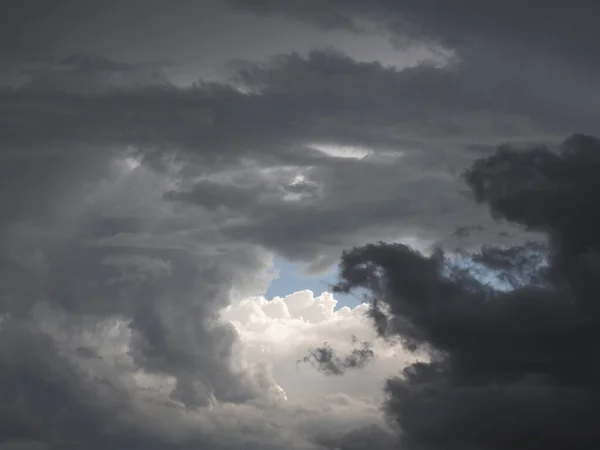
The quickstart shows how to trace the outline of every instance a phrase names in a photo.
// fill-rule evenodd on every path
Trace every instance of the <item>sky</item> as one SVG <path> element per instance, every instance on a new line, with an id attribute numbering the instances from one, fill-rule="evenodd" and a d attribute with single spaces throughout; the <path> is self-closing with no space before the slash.
<path id="1" fill-rule="evenodd" d="M 595 449 L 599 447 L 600 299 L 600 140 L 599 6 L 590 0 L 543 2 L 394 0 L 3 0 L 0 11 L 0 450 L 362 450 L 414 450 Z"/>

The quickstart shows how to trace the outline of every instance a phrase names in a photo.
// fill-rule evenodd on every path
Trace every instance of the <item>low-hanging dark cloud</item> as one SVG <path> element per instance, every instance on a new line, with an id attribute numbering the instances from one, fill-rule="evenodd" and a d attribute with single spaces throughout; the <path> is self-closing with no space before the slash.
<path id="1" fill-rule="evenodd" d="M 330 30 L 342 29 L 367 36 L 374 33 L 384 35 L 401 47 L 427 44 L 434 50 L 451 55 L 453 71 L 430 69 L 428 76 L 417 77 L 418 83 L 428 84 L 437 104 L 449 99 L 459 108 L 469 97 L 469 92 L 479 91 L 478 104 L 484 112 L 491 105 L 500 103 L 511 109 L 517 105 L 529 110 L 518 121 L 544 115 L 549 120 L 553 120 L 550 114 L 557 111 L 558 101 L 573 100 L 586 93 L 594 98 L 590 83 L 594 84 L 600 65 L 591 55 L 598 52 L 598 32 L 595 22 L 599 6 L 592 0 L 558 1 L 550 5 L 540 0 L 528 3 L 526 10 L 518 1 L 468 1 L 441 3 L 434 0 L 378 0 L 367 2 L 356 0 L 336 0 L 331 2 L 272 0 L 230 0 L 231 4 L 243 10 L 263 15 L 279 15 Z M 596 133 L 593 116 L 587 115 L 586 119 L 574 122 L 566 134 L 574 131 Z M 576 101 L 570 112 L 587 110 L 586 100 Z M 454 82 L 464 90 L 455 97 L 447 97 Z M 569 80 L 579 79 L 579 87 L 568 88 Z M 446 129 L 451 130 L 456 121 L 446 118 Z M 559 118 L 554 125 L 559 126 L 566 124 Z M 536 115 L 531 114 L 531 107 L 538 109 Z"/>
<path id="2" fill-rule="evenodd" d="M 472 225 L 486 218 L 460 196 L 452 171 L 467 165 L 476 144 L 494 145 L 504 139 L 552 139 L 552 125 L 576 121 L 571 104 L 561 105 L 566 114 L 544 115 L 548 100 L 542 91 L 529 103 L 504 95 L 509 87 L 499 88 L 494 101 L 486 103 L 487 87 L 472 82 L 477 78 L 462 69 L 438 68 L 427 65 L 399 70 L 376 63 L 361 63 L 334 51 L 315 51 L 307 56 L 287 54 L 262 63 L 245 63 L 234 72 L 233 79 L 251 92 L 243 93 L 226 83 L 209 83 L 187 88 L 176 87 L 155 73 L 160 64 L 123 64 L 97 57 L 74 56 L 28 70 L 22 87 L 2 89 L 2 124 L 11 131 L 4 137 L 3 157 L 11 161 L 3 166 L 8 174 L 17 173 L 13 167 L 27 165 L 27 173 L 39 180 L 36 170 L 50 164 L 81 176 L 109 162 L 108 153 L 117 158 L 125 153 L 139 158 L 149 167 L 163 172 L 176 167 L 179 184 L 165 190 L 165 199 L 220 213 L 219 217 L 244 218 L 220 227 L 229 238 L 268 247 L 289 259 L 312 260 L 323 255 L 332 263 L 342 249 L 382 228 L 393 230 L 402 222 L 402 232 L 420 234 L 433 240 L 452 237 L 452 230 L 462 216 Z M 330 144 L 364 148 L 370 154 L 362 160 L 331 158 L 319 153 L 314 146 Z M 233 170 L 247 170 L 238 179 L 190 181 L 198 176 L 204 177 Z M 69 178 L 52 178 L 47 170 L 41 179 L 53 185 L 44 195 L 54 194 Z M 37 207 L 11 202 L 11 208 L 39 210 L 52 202 L 42 201 L 43 196 L 30 195 L 41 201 Z M 349 198 L 370 211 L 357 217 L 346 206 Z M 577 96 L 583 121 L 589 96 Z M 21 190 L 35 189 L 24 177 L 14 180 Z M 264 168 L 274 169 L 264 182 L 256 172 Z M 303 201 L 281 202 L 285 194 L 294 194 Z M 294 180 L 294 172 L 303 172 L 306 180 Z M 422 198 L 419 203 L 412 202 L 415 194 Z"/>
<path id="3" fill-rule="evenodd" d="M 381 335 L 399 337 L 410 349 L 426 353 L 428 359 L 408 366 L 402 376 L 388 380 L 386 411 L 400 425 L 402 439 L 409 448 L 478 448 L 493 449 L 557 448 L 592 449 L 600 443 L 600 435 L 595 424 L 600 417 L 598 390 L 599 363 L 597 356 L 600 343 L 598 305 L 599 284 L 598 259 L 600 217 L 595 206 L 600 199 L 599 170 L 600 141 L 588 136 L 576 135 L 566 140 L 558 152 L 541 147 L 523 151 L 504 146 L 491 156 L 476 161 L 463 175 L 476 200 L 488 204 L 491 214 L 545 232 L 548 245 L 533 244 L 509 249 L 489 248 L 476 256 L 481 264 L 513 273 L 524 281 L 508 291 L 501 291 L 476 279 L 466 271 L 450 274 L 444 271 L 444 255 L 441 251 L 429 258 L 402 244 L 372 244 L 345 252 L 340 267 L 340 282 L 335 289 L 345 292 L 359 287 L 369 290 L 373 299 L 371 314 Z M 548 265 L 539 266 L 540 254 L 545 255 Z"/>
<path id="4" fill-rule="evenodd" d="M 516 60 L 527 59 L 548 62 L 562 60 L 576 70 L 599 70 L 598 62 L 589 56 L 598 50 L 597 31 L 595 20 L 599 6 L 591 0 L 559 1 L 550 5 L 541 0 L 531 1 L 525 10 L 518 1 L 510 0 L 503 2 L 470 0 L 450 3 L 441 3 L 435 0 L 378 0 L 367 2 L 356 0 L 336 0 L 325 3 L 317 1 L 255 0 L 228 0 L 235 6 L 261 14 L 281 14 L 290 18 L 314 23 L 326 29 L 345 29 L 358 33 L 384 32 L 397 43 L 405 45 L 415 40 L 423 40 L 458 52 L 462 56 L 480 54 L 487 50 L 493 52 L 494 59 L 511 54 Z"/>

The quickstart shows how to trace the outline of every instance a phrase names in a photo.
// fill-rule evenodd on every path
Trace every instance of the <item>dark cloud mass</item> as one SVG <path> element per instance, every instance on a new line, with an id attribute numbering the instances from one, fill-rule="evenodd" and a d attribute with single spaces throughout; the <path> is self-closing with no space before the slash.
<path id="1" fill-rule="evenodd" d="M 599 307 L 600 151 L 598 118 L 600 114 L 598 6 L 590 1 L 557 2 L 392 0 L 176 0 L 4 0 L 0 14 L 0 449 L 101 450 L 276 449 L 309 450 L 379 448 L 451 449 L 596 448 L 598 444 Z M 264 294 L 273 278 L 273 258 L 303 264 L 307 272 L 324 272 L 337 262 L 343 249 L 354 248 L 343 255 L 338 291 L 366 290 L 374 300 L 369 315 L 380 335 L 414 353 L 419 360 L 386 384 L 388 425 L 375 401 L 343 392 L 317 399 L 288 400 L 270 365 L 250 360 L 245 333 L 223 319 L 223 310 L 240 299 Z M 360 309 L 329 312 L 330 296 L 290 311 L 282 300 L 251 311 L 245 332 L 262 337 L 261 319 L 347 333 L 341 321 Z M 306 361 L 340 384 L 378 365 L 375 342 L 343 353 L 331 347 L 313 348 Z M 364 60 L 323 44 L 306 51 L 316 36 L 371 45 L 385 38 L 387 44 Z M 222 78 L 197 78 L 204 68 L 232 53 L 241 58 L 219 69 Z M 413 239 L 421 248 L 441 247 L 432 257 L 399 243 L 366 244 L 378 240 Z M 421 62 L 406 62 L 417 47 L 424 55 Z M 406 447 L 398 447 L 398 426 Z"/>
<path id="2" fill-rule="evenodd" d="M 569 138 L 558 153 L 542 148 L 520 151 L 504 146 L 491 156 L 476 161 L 463 175 L 478 200 L 487 204 L 494 215 L 544 231 L 548 237 L 548 249 L 524 246 L 507 250 L 489 248 L 477 256 L 481 263 L 515 272 L 537 270 L 536 282 L 529 281 L 507 292 L 499 291 L 478 281 L 466 272 L 451 277 L 443 272 L 443 252 L 428 258 L 402 244 L 373 244 L 351 250 L 344 254 L 341 265 L 341 281 L 336 289 L 344 291 L 361 287 L 369 289 L 373 296 L 372 316 L 382 335 L 400 336 L 410 349 L 426 351 L 429 361 L 416 363 L 406 368 L 403 375 L 388 381 L 386 410 L 399 424 L 408 448 L 475 448 L 479 449 L 532 448 L 595 448 L 600 442 L 600 436 L 596 424 L 600 416 L 598 392 L 600 325 L 598 311 L 599 277 L 597 255 L 599 249 L 597 204 L 600 194 L 598 181 L 600 141 L 590 137 L 578 135 Z M 528 257 L 535 260 L 540 250 L 548 252 L 548 268 L 526 264 Z"/>
<path id="3" fill-rule="evenodd" d="M 572 2 L 555 2 L 551 6 L 541 0 L 535 0 L 529 3 L 530 7 L 526 13 L 521 2 L 510 0 L 499 3 L 492 0 L 471 0 L 449 3 L 432 0 L 375 0 L 367 3 L 357 0 L 334 0 L 324 4 L 316 0 L 303 1 L 271 0 L 228 0 L 234 5 L 264 14 L 280 13 L 291 17 L 314 22 L 328 28 L 346 28 L 358 32 L 371 31 L 368 21 L 373 21 L 399 38 L 424 39 L 441 42 L 447 47 L 460 50 L 493 49 L 495 53 L 508 51 L 519 56 L 525 56 L 527 47 L 537 50 L 532 58 L 568 58 L 575 68 L 590 67 L 596 64 L 590 56 L 597 48 L 596 33 L 593 16 L 597 11 L 597 4 L 591 0 L 576 0 Z"/>
<path id="4" fill-rule="evenodd" d="M 419 81 L 435 99 L 436 104 L 458 86 L 466 90 L 453 99 L 458 107 L 469 98 L 468 91 L 478 91 L 478 105 L 483 112 L 495 107 L 527 109 L 527 114 L 519 119 L 522 126 L 525 118 L 542 117 L 554 121 L 550 114 L 559 112 L 558 103 L 574 101 L 568 108 L 573 113 L 582 113 L 566 133 L 577 131 L 594 133 L 596 125 L 592 116 L 585 113 L 593 105 L 583 98 L 586 92 L 593 97 L 592 91 L 600 66 L 593 56 L 599 49 L 597 28 L 594 19 L 598 12 L 598 5 L 591 0 L 559 1 L 549 5 L 543 0 L 528 2 L 527 13 L 519 1 L 470 0 L 457 2 L 442 2 L 434 0 L 377 0 L 366 2 L 359 0 L 334 0 L 325 4 L 319 1 L 255 0 L 229 0 L 238 7 L 261 14 L 279 15 L 316 24 L 329 29 L 345 29 L 361 34 L 382 33 L 403 47 L 424 42 L 437 49 L 441 48 L 453 55 L 454 71 L 447 75 L 446 70 L 431 70 L 435 80 L 420 77 Z M 452 129 L 453 119 L 446 117 L 445 129 Z M 553 124 L 555 129 L 569 123 L 560 119 Z M 566 87 L 574 78 L 579 80 L 578 86 Z"/>

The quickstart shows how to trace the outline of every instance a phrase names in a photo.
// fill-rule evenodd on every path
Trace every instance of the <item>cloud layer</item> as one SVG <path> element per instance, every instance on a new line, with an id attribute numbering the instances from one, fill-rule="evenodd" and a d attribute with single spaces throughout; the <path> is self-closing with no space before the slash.
<path id="1" fill-rule="evenodd" d="M 0 63 L 8 68 L 0 78 L 0 392 L 0 448 L 67 449 L 331 449 L 396 448 L 398 436 L 416 448 L 500 448 L 539 445 L 582 448 L 595 443 L 596 316 L 597 140 L 577 134 L 558 149 L 556 143 L 574 130 L 597 134 L 598 105 L 596 11 L 584 0 L 554 7 L 532 3 L 533 16 L 516 3 L 462 2 L 452 7 L 429 1 L 279 1 L 179 2 L 167 11 L 161 2 L 9 1 L 0 15 Z M 225 78 L 195 83 L 176 81 L 172 72 L 193 63 L 198 36 L 184 30 L 211 29 L 228 42 L 252 41 L 260 28 L 250 14 L 270 17 L 278 30 L 307 30 L 310 25 L 356 42 L 385 36 L 398 50 L 383 62 L 361 61 L 329 47 L 232 62 Z M 269 300 L 262 297 L 273 278 L 273 258 L 297 262 L 310 272 L 328 271 L 347 248 L 342 259 L 340 290 L 362 289 L 377 301 L 370 306 L 335 309 L 334 296 L 303 291 Z M 415 241 L 427 252 L 437 245 L 447 251 L 425 256 L 397 241 Z M 406 63 L 417 48 L 425 60 Z M 385 382 L 409 363 L 403 375 Z M 549 146 L 520 150 L 543 141 Z M 482 243 L 506 245 L 478 249 Z M 284 38 L 279 33 L 264 44 Z"/>

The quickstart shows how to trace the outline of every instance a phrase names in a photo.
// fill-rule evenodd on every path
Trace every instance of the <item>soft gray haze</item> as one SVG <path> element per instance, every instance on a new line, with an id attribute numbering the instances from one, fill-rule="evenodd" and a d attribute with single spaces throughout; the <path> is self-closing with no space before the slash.
<path id="1" fill-rule="evenodd" d="M 509 330 L 518 313 L 477 309 L 489 292 L 469 278 L 477 293 L 439 281 L 438 257 L 417 256 L 390 243 L 402 241 L 430 255 L 435 246 L 450 252 L 475 251 L 483 244 L 518 245 L 535 238 L 566 261 L 564 246 L 578 256 L 595 252 L 593 238 L 569 247 L 572 235 L 594 233 L 566 225 L 558 217 L 595 224 L 592 211 L 595 194 L 596 142 L 582 137 L 567 142 L 560 157 L 552 152 L 572 133 L 600 134 L 600 33 L 596 24 L 600 8 L 592 1 L 557 2 L 392 0 L 3 0 L 0 13 L 0 450 L 251 449 L 475 449 L 538 448 L 524 438 L 529 428 L 507 427 L 507 439 L 492 433 L 485 420 L 473 421 L 486 398 L 507 416 L 527 402 L 531 392 L 509 404 L 488 391 L 454 417 L 443 408 L 460 408 L 459 394 L 443 390 L 448 383 L 513 383 L 566 383 L 571 389 L 560 404 L 544 399 L 528 410 L 533 414 L 555 406 L 573 410 L 580 424 L 540 443 L 562 442 L 557 448 L 588 448 L 572 436 L 598 443 L 586 420 L 598 419 L 597 408 L 579 400 L 595 385 L 576 382 L 563 373 L 523 369 L 525 363 L 508 358 L 511 347 L 482 337 L 469 317 L 492 318 Z M 313 275 L 329 273 L 344 254 L 339 292 L 358 290 L 381 300 L 399 320 L 387 323 L 379 303 L 338 308 L 335 292 L 290 291 L 286 297 L 265 298 L 277 260 L 284 260 Z M 524 269 L 537 275 L 523 260 L 546 251 L 526 246 L 497 255 L 494 250 L 466 258 L 482 260 L 488 271 Z M 435 305 L 439 295 L 458 300 L 447 322 L 412 305 L 414 297 Z M 573 318 L 576 338 L 550 336 L 555 346 L 596 342 L 595 322 L 587 328 Z M 443 393 L 433 412 L 413 390 L 410 380 L 425 380 Z M 545 143 L 550 150 L 515 155 L 508 150 L 492 158 L 498 144 L 521 148 Z M 575 359 L 532 344 L 531 356 L 572 364 Z M 456 327 L 482 345 L 476 349 L 455 336 Z M 410 365 L 403 382 L 394 377 L 416 358 L 424 365 Z M 405 279 L 408 273 L 429 288 L 420 291 Z M 566 266 L 551 262 L 554 284 Z M 560 423 L 558 415 L 544 415 L 549 425 Z M 484 353 L 485 370 L 471 362 Z M 557 288 L 556 297 L 579 296 Z M 555 326 L 552 309 L 544 326 Z"/>

